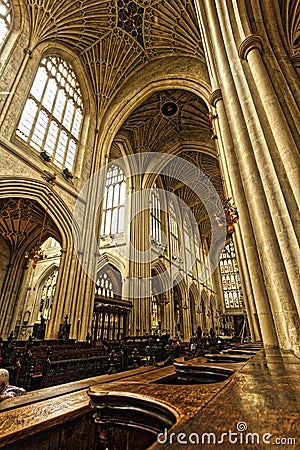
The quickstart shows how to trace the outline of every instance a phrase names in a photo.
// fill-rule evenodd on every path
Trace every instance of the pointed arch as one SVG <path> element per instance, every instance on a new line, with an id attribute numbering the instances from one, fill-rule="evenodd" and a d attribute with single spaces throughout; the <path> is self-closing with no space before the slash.
<path id="1" fill-rule="evenodd" d="M 166 292 L 170 287 L 170 278 L 168 274 L 167 269 L 164 263 L 160 260 L 156 260 L 154 264 L 151 269 L 152 273 L 155 272 L 155 279 L 154 283 L 156 284 L 157 283 L 158 284 L 157 289 L 160 293 Z"/>
<path id="2" fill-rule="evenodd" d="M 46 320 L 50 319 L 52 304 L 54 298 L 56 283 L 57 276 L 58 274 L 59 264 L 53 263 L 42 273 L 39 278 L 35 284 L 35 289 L 36 293 L 34 301 L 33 316 L 33 321 L 37 321 L 40 320 L 41 316 Z"/>
<path id="3" fill-rule="evenodd" d="M 76 159 L 83 119 L 83 103 L 81 89 L 72 66 L 63 57 L 56 55 L 46 55 L 41 60 L 16 130 L 16 135 L 34 149 L 40 152 L 53 161 L 55 165 L 61 169 L 72 171 Z"/>
<path id="4" fill-rule="evenodd" d="M 96 290 L 97 295 L 97 284 L 101 277 L 105 274 L 108 276 L 112 284 L 111 288 L 110 288 L 113 293 L 112 297 L 120 298 L 122 297 L 123 277 L 122 270 L 124 268 L 119 260 L 112 255 L 107 253 L 107 254 L 101 256 L 100 260 L 99 260 L 97 265 Z"/>
<path id="5" fill-rule="evenodd" d="M 71 249 L 73 240 L 72 237 L 72 213 L 62 199 L 55 191 L 51 192 L 50 185 L 45 182 L 25 178 L 13 177 L 3 177 L 0 181 L 0 192 L 2 198 L 9 197 L 16 197 L 34 200 L 42 207 L 44 211 L 48 208 L 48 212 L 49 216 L 55 225 L 59 233 L 59 241 L 63 250 Z M 74 223 L 73 233 L 74 231 L 79 238 L 79 231 Z M 49 194 L 52 195 L 50 206 L 48 207 Z"/>

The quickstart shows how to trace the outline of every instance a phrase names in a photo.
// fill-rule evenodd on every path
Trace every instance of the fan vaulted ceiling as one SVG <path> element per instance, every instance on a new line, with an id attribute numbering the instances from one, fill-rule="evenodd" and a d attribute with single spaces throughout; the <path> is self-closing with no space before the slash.
<path id="1" fill-rule="evenodd" d="M 56 42 L 68 47 L 77 54 L 86 68 L 97 103 L 98 110 L 104 110 L 117 90 L 121 88 L 136 70 L 147 70 L 147 64 L 156 59 L 162 60 L 166 57 L 190 57 L 196 61 L 205 62 L 200 33 L 193 0 L 26 0 L 30 27 L 28 47 L 32 52 L 39 43 Z M 197 165 L 211 180 L 221 198 L 223 198 L 222 181 L 216 156 L 215 143 L 211 141 L 211 128 L 208 118 L 208 109 L 204 102 L 195 94 L 185 90 L 182 83 L 182 89 L 164 90 L 153 94 L 133 111 L 121 127 L 118 135 L 111 148 L 110 156 L 112 160 L 122 155 L 118 146 L 118 138 L 123 135 L 128 136 L 134 151 L 147 151 L 170 152 L 176 147 L 176 153 Z M 11 204 L 3 203 L 0 208 L 4 214 L 0 228 L 12 247 L 21 245 L 26 234 L 38 233 L 33 228 L 42 223 L 43 213 L 38 205 L 28 205 L 19 199 L 14 199 L 16 213 L 13 217 Z M 281 23 L 291 55 L 299 53 L 299 26 L 300 8 L 298 0 L 281 0 L 272 4 L 278 8 L 278 21 L 281 13 Z M 164 179 L 166 187 L 186 201 L 194 214 L 203 234 L 207 234 L 209 225 L 204 206 L 196 199 L 187 187 L 178 184 L 176 180 Z M 178 113 L 167 117 L 162 113 L 162 105 L 169 100 L 178 106 Z M 267 8 L 263 1 L 260 8 Z M 54 228 L 53 223 L 49 228 Z"/>
<path id="2" fill-rule="evenodd" d="M 81 57 L 88 71 L 100 108 L 105 106 L 115 90 L 127 79 L 132 72 L 140 68 L 153 59 L 168 56 L 185 56 L 189 55 L 204 61 L 204 56 L 193 0 L 137 0 L 133 1 L 125 0 L 27 0 L 31 25 L 31 41 L 28 46 L 32 51 L 36 45 L 46 41 L 59 42 L 69 47 Z"/>
<path id="3" fill-rule="evenodd" d="M 196 61 L 205 61 L 201 38 L 193 0 L 113 0 L 109 1 L 81 0 L 58 1 L 54 0 L 27 0 L 32 30 L 30 47 L 49 40 L 66 45 L 76 52 L 83 61 L 90 78 L 99 111 L 106 108 L 114 94 L 136 70 L 142 69 L 147 70 L 147 64 L 155 59 L 167 57 L 191 57 Z M 122 136 L 127 136 L 135 152 L 172 152 L 176 147 L 177 155 L 185 149 L 185 157 L 188 158 L 187 144 L 191 150 L 201 150 L 201 144 L 205 144 L 211 151 L 211 155 L 206 154 L 200 162 L 199 157 L 191 156 L 190 161 L 197 165 L 212 181 L 219 194 L 223 197 L 222 185 L 214 146 L 211 140 L 211 126 L 208 119 L 208 107 L 200 97 L 183 89 L 168 89 L 150 95 L 148 99 L 136 108 L 120 129 L 116 140 Z M 179 196 L 192 208 L 199 223 L 207 235 L 210 228 L 203 205 L 183 186 L 173 186 L 174 180 L 164 179 L 166 186 Z M 169 101 L 179 110 L 169 116 L 163 114 L 162 106 Z M 110 154 L 110 160 L 121 156 L 118 147 L 114 141 Z"/>

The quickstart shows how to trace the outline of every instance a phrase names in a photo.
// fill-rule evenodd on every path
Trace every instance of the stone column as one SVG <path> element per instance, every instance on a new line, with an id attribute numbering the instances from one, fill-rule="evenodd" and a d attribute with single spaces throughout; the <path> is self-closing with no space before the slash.
<path id="1" fill-rule="evenodd" d="M 295 282 L 298 265 L 295 249 L 298 245 L 293 224 L 292 215 L 289 211 L 289 205 L 294 209 L 296 203 L 290 198 L 286 201 L 287 189 L 286 176 L 277 158 L 289 157 L 285 167 L 286 172 L 289 167 L 292 172 L 289 182 L 296 182 L 297 177 L 297 163 L 293 150 L 295 145 L 288 129 L 277 100 L 268 83 L 264 66 L 260 65 L 256 58 L 260 58 L 257 47 L 250 39 L 250 50 L 253 47 L 252 68 L 256 73 L 256 79 L 251 79 L 238 60 L 239 56 L 236 45 L 238 38 L 229 10 L 220 0 L 216 0 L 217 15 L 224 43 L 224 50 L 227 55 L 230 73 L 236 89 L 236 98 L 240 101 L 235 105 L 230 97 L 231 110 L 235 118 L 235 126 L 233 130 L 237 140 L 235 149 L 240 165 L 243 184 L 249 206 L 249 210 L 256 239 L 260 253 L 260 258 L 270 302 L 282 348 L 300 351 L 300 332 L 299 313 L 296 308 L 296 303 L 299 309 L 299 282 Z M 257 92 L 261 95 L 266 103 L 269 116 L 264 109 L 265 105 L 257 100 Z M 273 128 L 277 127 L 277 131 L 272 131 L 273 139 L 269 130 L 265 128 L 268 121 Z M 288 152 L 284 139 L 291 145 L 292 151 Z M 277 115 L 272 114 L 273 108 Z M 225 87 L 223 92 L 225 100 Z M 296 186 L 294 193 L 296 199 Z"/>
<path id="2" fill-rule="evenodd" d="M 128 277 L 124 286 L 124 296 L 133 303 L 133 308 L 129 318 L 131 325 L 131 335 L 142 335 L 146 333 L 151 333 L 151 270 L 150 247 L 149 237 L 150 233 L 149 204 L 149 189 L 144 190 L 140 188 L 141 184 L 141 176 L 136 176 L 132 181 L 135 191 L 131 197 L 131 203 L 130 207 L 131 211 L 130 222 L 130 237 L 128 245 Z"/>
<path id="3" fill-rule="evenodd" d="M 284 260 L 289 280 L 299 312 L 300 312 L 300 286 L 297 272 L 299 262 L 295 250 L 298 244 L 296 227 L 299 226 L 299 217 L 292 217 L 298 210 L 297 206 L 300 202 L 300 180 L 299 176 L 300 164 L 298 150 L 288 128 L 287 122 L 271 83 L 261 56 L 262 46 L 262 39 L 255 35 L 250 35 L 240 44 L 239 53 L 240 58 L 247 61 L 261 100 L 275 143 L 265 147 L 261 146 L 261 154 L 265 148 L 264 160 L 262 155 L 261 164 L 268 160 L 268 170 L 261 170 L 262 178 L 264 177 L 266 186 L 270 185 L 272 174 L 273 189 L 269 196 L 268 204 L 273 217 L 278 219 L 273 221 L 276 234 Z M 282 162 L 285 172 L 272 166 L 279 158 Z M 286 177 L 289 182 L 288 186 L 283 186 L 287 184 Z M 267 172 L 269 177 L 263 175 Z"/>
<path id="4" fill-rule="evenodd" d="M 214 6 L 211 2 L 204 2 L 197 2 L 200 21 L 209 65 L 212 84 L 214 91 L 211 102 L 217 109 L 219 118 L 220 134 L 223 144 L 220 148 L 222 160 L 226 163 L 222 165 L 226 176 L 230 181 L 241 219 L 239 225 L 244 242 L 246 258 L 256 303 L 263 340 L 266 347 L 272 347 L 277 345 L 277 339 L 267 294 L 264 285 L 264 281 L 260 267 L 259 257 L 256 250 L 256 244 L 253 235 L 253 231 L 242 180 L 242 175 L 247 176 L 247 167 L 240 167 L 245 157 L 242 153 L 238 160 L 233 142 L 232 133 L 227 117 L 231 118 L 234 127 L 238 127 L 241 138 L 246 141 L 242 149 L 247 155 L 247 146 L 251 148 L 245 132 L 245 126 L 230 69 L 223 44 L 223 38 Z M 224 90 L 227 94 L 228 104 L 231 108 L 224 104 L 219 86 L 219 76 L 218 72 L 222 73 Z M 249 196 L 253 195 L 250 187 Z M 251 152 L 248 157 L 251 161 Z"/>

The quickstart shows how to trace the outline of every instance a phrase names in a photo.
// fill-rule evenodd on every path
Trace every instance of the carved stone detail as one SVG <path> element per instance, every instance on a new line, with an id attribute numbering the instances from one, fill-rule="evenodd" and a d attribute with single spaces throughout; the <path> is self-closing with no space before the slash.
<path id="1" fill-rule="evenodd" d="M 240 45 L 238 50 L 239 56 L 242 60 L 246 60 L 247 58 L 248 53 L 252 50 L 256 48 L 257 49 L 261 52 L 263 47 L 263 40 L 261 36 L 252 34 L 254 35 L 252 35 L 248 36 Z"/>

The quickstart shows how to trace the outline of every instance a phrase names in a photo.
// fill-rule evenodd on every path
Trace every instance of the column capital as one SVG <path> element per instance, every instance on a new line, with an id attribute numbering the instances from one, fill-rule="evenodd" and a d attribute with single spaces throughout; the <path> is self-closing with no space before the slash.
<path id="1" fill-rule="evenodd" d="M 299 54 L 295 53 L 297 54 L 292 55 L 290 58 L 292 64 L 295 69 L 300 68 L 300 52 Z"/>
<path id="2" fill-rule="evenodd" d="M 242 60 L 246 60 L 247 58 L 248 53 L 252 50 L 256 48 L 257 49 L 261 52 L 263 47 L 263 39 L 260 35 L 252 34 L 243 40 L 239 47 L 238 52 L 239 56 Z"/>
<path id="3" fill-rule="evenodd" d="M 222 94 L 221 89 L 217 89 L 213 91 L 209 99 L 210 104 L 214 107 L 216 107 L 216 103 L 220 100 L 222 99 Z"/>

